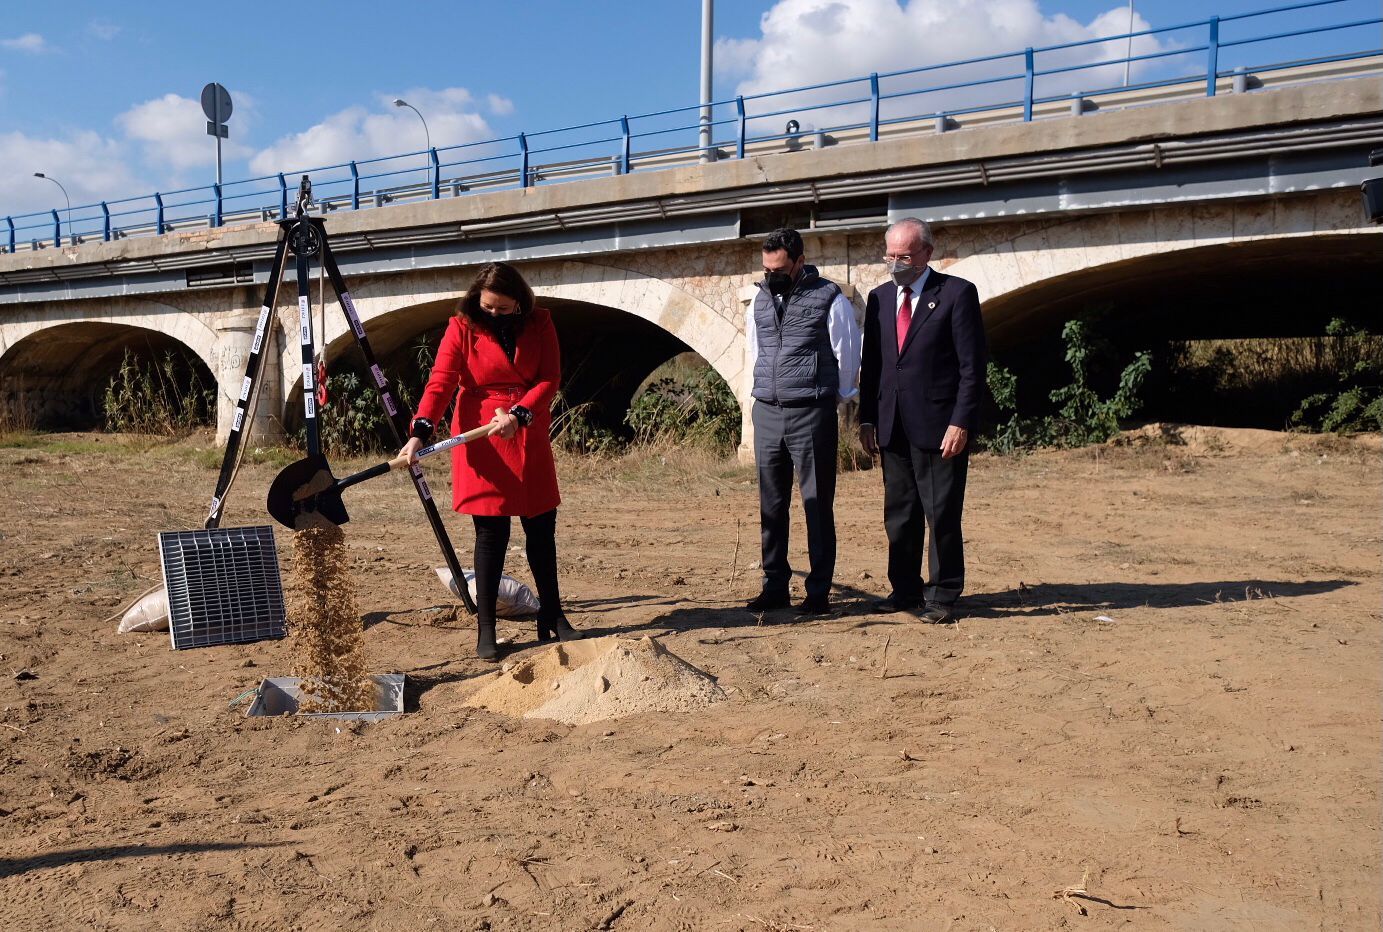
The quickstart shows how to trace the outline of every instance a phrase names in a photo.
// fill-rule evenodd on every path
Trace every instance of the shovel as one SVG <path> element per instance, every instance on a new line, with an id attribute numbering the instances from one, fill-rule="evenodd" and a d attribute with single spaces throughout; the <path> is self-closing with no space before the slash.
<path id="1" fill-rule="evenodd" d="M 296 529 L 298 516 L 314 513 L 337 525 L 347 523 L 349 519 L 340 491 L 354 485 L 408 465 L 408 458 L 401 455 L 339 480 L 334 477 L 324 455 L 317 454 L 290 464 L 279 473 L 270 486 L 267 499 L 267 510 L 274 519 L 285 526 Z M 423 448 L 416 454 L 419 459 L 492 434 L 498 429 L 491 423 Z"/>

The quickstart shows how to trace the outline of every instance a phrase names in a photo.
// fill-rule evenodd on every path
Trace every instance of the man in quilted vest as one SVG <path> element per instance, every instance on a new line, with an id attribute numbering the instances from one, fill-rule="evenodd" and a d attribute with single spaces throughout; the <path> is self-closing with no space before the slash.
<path id="1" fill-rule="evenodd" d="M 834 506 L 838 448 L 837 404 L 855 396 L 860 357 L 861 335 L 854 308 L 837 285 L 819 276 L 815 267 L 805 263 L 803 239 L 795 229 L 780 229 L 770 234 L 763 244 L 763 281 L 746 317 L 746 332 L 753 375 L 754 448 L 759 480 L 763 584 L 761 593 L 746 606 L 757 614 L 788 606 L 791 571 L 788 559 L 789 506 L 795 470 L 805 513 L 810 570 L 806 578 L 806 596 L 796 609 L 802 615 L 827 614 L 836 553 Z"/>

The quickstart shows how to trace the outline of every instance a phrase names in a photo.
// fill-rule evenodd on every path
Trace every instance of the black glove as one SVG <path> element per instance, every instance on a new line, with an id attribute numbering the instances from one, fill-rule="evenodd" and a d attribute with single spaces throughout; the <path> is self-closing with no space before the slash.
<path id="1" fill-rule="evenodd" d="M 435 429 L 433 424 L 429 419 L 418 417 L 413 420 L 410 436 L 425 442 L 429 441 L 433 435 Z"/>

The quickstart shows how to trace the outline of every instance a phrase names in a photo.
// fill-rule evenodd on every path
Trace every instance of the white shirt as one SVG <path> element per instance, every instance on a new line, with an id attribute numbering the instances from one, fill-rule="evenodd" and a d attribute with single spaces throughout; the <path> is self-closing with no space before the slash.
<path id="1" fill-rule="evenodd" d="M 857 383 L 860 365 L 862 342 L 861 330 L 857 321 L 853 304 L 842 293 L 838 293 L 831 305 L 828 318 L 828 332 L 833 354 L 837 360 L 839 375 L 838 400 L 843 402 L 854 398 L 858 393 Z M 751 302 L 745 316 L 745 332 L 749 350 L 749 367 L 751 376 L 759 354 L 759 347 L 754 316 L 754 302 Z"/>

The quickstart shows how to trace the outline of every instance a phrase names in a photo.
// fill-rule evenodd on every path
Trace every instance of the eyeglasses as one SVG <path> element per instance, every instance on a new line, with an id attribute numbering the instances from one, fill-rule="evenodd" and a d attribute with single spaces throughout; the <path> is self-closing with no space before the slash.
<path id="1" fill-rule="evenodd" d="M 912 265 L 915 263 L 924 263 L 931 257 L 932 251 L 932 247 L 931 243 L 923 243 L 928 252 L 914 255 L 913 253 L 899 253 L 898 256 L 885 256 L 881 261 L 886 265 L 890 263 L 905 263 Z"/>

